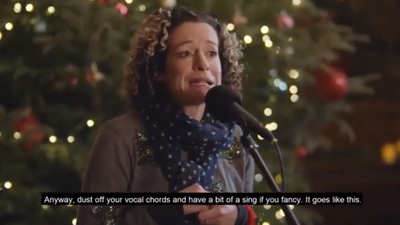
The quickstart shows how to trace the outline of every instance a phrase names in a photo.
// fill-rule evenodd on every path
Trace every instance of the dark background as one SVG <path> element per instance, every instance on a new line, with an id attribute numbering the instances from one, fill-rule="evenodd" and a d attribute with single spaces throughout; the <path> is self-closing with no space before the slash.
<path id="1" fill-rule="evenodd" d="M 355 131 L 357 141 L 353 143 L 328 133 L 334 140 L 334 147 L 331 151 L 308 157 L 305 164 L 309 180 L 314 191 L 351 191 L 364 193 L 364 206 L 322 206 L 312 207 L 325 217 L 324 225 L 396 225 L 400 224 L 400 158 L 394 165 L 387 165 L 381 159 L 381 147 L 387 143 L 400 143 L 400 18 L 400 0 L 390 0 L 369 1 L 365 0 L 332 1 L 314 0 L 315 4 L 328 10 L 333 19 L 338 23 L 350 26 L 357 32 L 366 34 L 371 38 L 368 43 L 359 44 L 356 53 L 343 56 L 342 64 L 349 73 L 349 77 L 371 72 L 372 71 L 381 74 L 381 79 L 370 82 L 375 91 L 374 95 L 350 99 L 353 109 L 352 113 L 343 115 Z"/>

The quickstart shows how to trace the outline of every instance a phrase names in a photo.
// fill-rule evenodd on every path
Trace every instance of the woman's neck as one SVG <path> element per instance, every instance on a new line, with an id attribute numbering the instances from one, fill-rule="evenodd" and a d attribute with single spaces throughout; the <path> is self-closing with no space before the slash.
<path id="1" fill-rule="evenodd" d="M 192 105 L 183 107 L 183 112 L 190 117 L 196 120 L 201 121 L 201 120 L 203 117 L 205 109 L 205 105 L 204 103 L 200 105 Z"/>

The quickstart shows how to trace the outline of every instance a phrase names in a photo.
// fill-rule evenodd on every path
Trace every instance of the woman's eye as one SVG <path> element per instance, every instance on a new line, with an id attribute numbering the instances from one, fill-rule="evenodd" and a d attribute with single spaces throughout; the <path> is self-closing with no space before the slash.
<path id="1" fill-rule="evenodd" d="M 215 51 L 211 51 L 210 50 L 209 55 L 213 57 L 216 56 L 217 56 L 218 53 Z"/>
<path id="2" fill-rule="evenodd" d="M 184 52 L 180 52 L 179 55 L 180 57 L 184 58 L 189 56 L 192 54 L 188 51 L 182 51 Z"/>

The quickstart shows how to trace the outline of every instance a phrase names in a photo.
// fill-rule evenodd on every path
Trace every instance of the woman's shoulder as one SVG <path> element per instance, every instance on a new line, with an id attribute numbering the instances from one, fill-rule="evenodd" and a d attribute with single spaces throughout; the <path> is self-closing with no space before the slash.
<path id="1" fill-rule="evenodd" d="M 98 132 L 98 139 L 106 139 L 112 142 L 122 142 L 128 145 L 128 146 L 132 146 L 133 141 L 135 140 L 138 133 L 143 133 L 143 125 L 141 119 L 139 115 L 136 111 L 132 110 L 113 118 L 107 121 L 103 124 Z"/>
<path id="2" fill-rule="evenodd" d="M 143 130 L 143 125 L 140 117 L 137 111 L 133 110 L 131 110 L 127 112 L 111 119 L 107 121 L 103 124 L 103 127 L 113 129 L 120 133 L 135 133 L 139 130 Z"/>

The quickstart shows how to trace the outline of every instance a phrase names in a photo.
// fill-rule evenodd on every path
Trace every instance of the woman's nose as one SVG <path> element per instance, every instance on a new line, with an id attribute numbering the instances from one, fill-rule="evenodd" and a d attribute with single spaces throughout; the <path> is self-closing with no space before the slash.
<path id="1" fill-rule="evenodd" d="M 209 70 L 209 64 L 207 60 L 207 59 L 203 53 L 199 52 L 196 55 L 194 64 L 193 66 L 195 71 L 205 71 Z"/>

